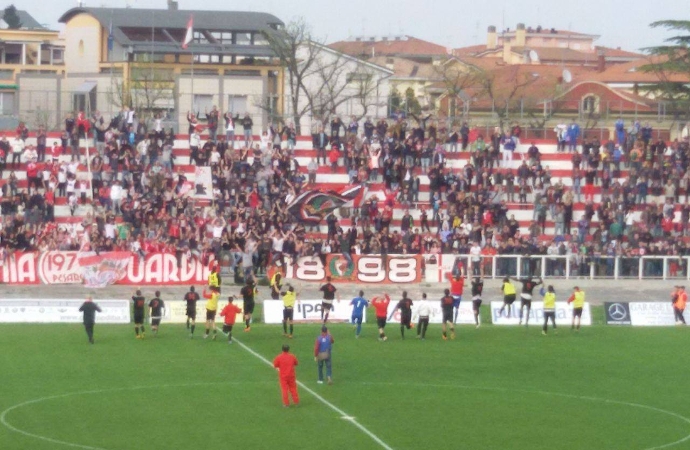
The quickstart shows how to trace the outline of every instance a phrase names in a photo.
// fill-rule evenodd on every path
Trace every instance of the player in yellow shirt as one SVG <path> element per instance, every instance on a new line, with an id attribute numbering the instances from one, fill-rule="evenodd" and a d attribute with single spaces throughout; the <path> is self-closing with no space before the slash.
<path id="1" fill-rule="evenodd" d="M 581 290 L 578 286 L 575 286 L 572 294 L 568 300 L 568 303 L 573 303 L 573 313 L 571 329 L 575 329 L 579 332 L 583 309 L 585 302 L 585 292 Z"/>
<path id="2" fill-rule="evenodd" d="M 504 295 L 504 303 L 500 310 L 499 315 L 503 315 L 504 310 L 507 306 L 508 313 L 507 316 L 510 317 L 511 315 L 512 304 L 513 304 L 516 298 L 516 291 L 515 286 L 511 283 L 510 278 L 507 277 L 503 279 L 503 283 L 501 289 Z"/>
<path id="3" fill-rule="evenodd" d="M 293 329 L 294 309 L 295 303 L 299 303 L 298 297 L 298 293 L 295 294 L 294 287 L 288 284 L 287 287 L 287 291 L 281 293 L 284 306 L 282 323 L 284 332 L 283 335 L 291 339 L 293 336 Z M 289 334 L 288 331 L 288 324 L 289 326 Z"/>
<path id="4" fill-rule="evenodd" d="M 213 331 L 213 340 L 215 340 L 217 336 L 217 330 L 215 326 L 215 319 L 218 307 L 218 303 L 220 294 L 220 290 L 219 287 L 211 287 L 209 293 L 204 288 L 203 297 L 207 299 L 206 306 L 206 326 L 204 339 L 208 338 L 211 328 Z"/>
<path id="5" fill-rule="evenodd" d="M 556 295 L 553 286 L 549 284 L 545 293 L 542 287 L 541 292 L 543 296 L 544 322 L 542 332 L 543 336 L 547 334 L 548 322 L 550 318 L 554 332 L 556 329 L 555 317 L 556 311 Z"/>
<path id="6" fill-rule="evenodd" d="M 208 288 L 217 288 L 220 294 L 220 286 L 221 280 L 219 272 L 219 266 L 217 262 L 214 262 L 211 269 L 211 272 L 208 277 Z"/>

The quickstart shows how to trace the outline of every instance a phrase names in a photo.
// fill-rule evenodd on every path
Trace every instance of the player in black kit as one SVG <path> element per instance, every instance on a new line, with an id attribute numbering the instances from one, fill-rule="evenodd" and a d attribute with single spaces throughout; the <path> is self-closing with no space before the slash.
<path id="1" fill-rule="evenodd" d="M 137 339 L 143 339 L 145 335 L 144 321 L 145 317 L 145 310 L 146 302 L 140 290 L 137 290 L 132 298 L 133 302 L 134 313 L 135 333 Z"/>
<path id="2" fill-rule="evenodd" d="M 200 299 L 199 294 L 195 292 L 194 286 L 190 286 L 190 291 L 186 293 L 184 299 L 186 303 L 186 310 L 187 322 L 186 320 L 187 329 L 190 329 L 190 339 L 193 338 L 195 328 L 196 312 L 196 304 Z"/>
<path id="3" fill-rule="evenodd" d="M 482 295 L 484 283 L 482 279 L 478 277 L 475 277 L 472 282 L 471 287 L 473 310 L 476 327 L 478 329 L 480 325 L 479 318 L 480 308 L 482 301 Z"/>
<path id="4" fill-rule="evenodd" d="M 442 320 L 442 336 L 443 340 L 448 340 L 447 326 L 450 330 L 450 338 L 455 340 L 454 322 L 453 318 L 454 300 L 453 296 L 450 295 L 450 290 L 445 288 L 444 292 L 444 296 L 441 300 Z"/>
<path id="5" fill-rule="evenodd" d="M 543 280 L 540 278 L 538 282 L 530 277 L 524 278 L 520 278 L 510 277 L 515 281 L 522 282 L 521 298 L 520 317 L 519 325 L 523 324 L 522 323 L 523 317 L 523 311 L 526 306 L 527 308 L 527 314 L 525 318 L 525 326 L 528 326 L 530 311 L 531 313 L 531 306 L 533 291 L 535 287 L 543 283 Z"/>
<path id="6" fill-rule="evenodd" d="M 397 309 L 401 311 L 400 327 L 402 339 L 405 339 L 404 330 L 412 328 L 411 322 L 412 318 L 412 307 L 413 303 L 412 300 L 407 297 L 407 291 L 402 291 L 402 298 L 398 303 L 393 311 L 388 318 L 389 322 Z"/>
<path id="7" fill-rule="evenodd" d="M 156 291 L 155 296 L 149 303 L 151 323 L 152 330 L 154 337 L 157 336 L 158 330 L 162 316 L 162 311 L 165 306 L 163 301 L 160 298 L 160 291 Z"/>

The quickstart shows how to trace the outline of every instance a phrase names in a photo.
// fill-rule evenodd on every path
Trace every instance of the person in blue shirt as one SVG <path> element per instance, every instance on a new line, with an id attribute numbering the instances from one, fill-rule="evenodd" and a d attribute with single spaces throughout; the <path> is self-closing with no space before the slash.
<path id="1" fill-rule="evenodd" d="M 334 338 L 329 334 L 327 326 L 322 326 L 321 333 L 316 339 L 314 347 L 314 358 L 318 363 L 318 377 L 317 384 L 323 384 L 323 367 L 326 366 L 326 374 L 328 385 L 333 384 L 332 379 L 332 372 L 331 357 L 332 347 L 334 343 Z"/>
<path id="2" fill-rule="evenodd" d="M 569 126 L 567 131 L 569 148 L 570 152 L 574 152 L 577 151 L 578 140 L 581 134 L 580 127 L 575 121 L 574 118 Z"/>
<path id="3" fill-rule="evenodd" d="M 352 299 L 350 303 L 353 307 L 352 312 L 351 321 L 354 326 L 356 330 L 356 338 L 359 338 L 361 331 L 361 327 L 363 319 L 365 308 L 369 306 L 369 301 L 364 298 L 364 293 L 361 289 L 359 292 L 359 296 Z"/>
<path id="4" fill-rule="evenodd" d="M 626 139 L 626 135 L 625 124 L 622 118 L 619 117 L 617 121 L 615 123 L 615 131 L 616 135 L 617 143 L 621 146 L 625 145 Z"/>

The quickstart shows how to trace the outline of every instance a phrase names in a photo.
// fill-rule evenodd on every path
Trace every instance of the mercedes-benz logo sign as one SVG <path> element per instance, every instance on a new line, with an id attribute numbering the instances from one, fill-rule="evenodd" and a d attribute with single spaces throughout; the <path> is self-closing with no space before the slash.
<path id="1" fill-rule="evenodd" d="M 615 303 L 610 305 L 608 310 L 610 318 L 617 321 L 621 321 L 627 318 L 627 313 L 624 306 L 620 303 Z"/>

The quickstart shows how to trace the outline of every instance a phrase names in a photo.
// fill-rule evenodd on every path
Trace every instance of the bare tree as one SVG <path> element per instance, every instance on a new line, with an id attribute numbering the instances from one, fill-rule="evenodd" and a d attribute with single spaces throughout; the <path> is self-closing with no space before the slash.
<path id="1" fill-rule="evenodd" d="M 484 72 L 479 68 L 458 59 L 459 58 L 451 57 L 434 66 L 434 71 L 438 81 L 442 84 L 445 96 L 449 99 L 451 110 L 449 116 L 457 116 L 457 110 L 458 102 L 463 102 L 463 115 L 469 111 L 469 102 L 471 102 L 471 93 L 475 93 L 480 90 Z"/>
<path id="2" fill-rule="evenodd" d="M 483 71 L 479 77 L 481 90 L 479 95 L 491 102 L 493 112 L 496 116 L 499 122 L 499 126 L 502 130 L 504 125 L 509 122 L 515 117 L 513 115 L 515 110 L 524 111 L 523 106 L 526 99 L 531 101 L 536 100 L 529 94 L 528 89 L 537 82 L 538 78 L 528 71 L 522 71 L 519 65 L 514 65 L 495 70 L 487 71 Z"/>
<path id="3" fill-rule="evenodd" d="M 172 73 L 154 69 L 150 66 L 132 66 L 128 84 L 122 79 L 113 79 L 108 93 L 109 101 L 120 108 L 127 107 L 134 109 L 139 115 L 150 113 L 160 109 L 166 109 L 175 96 L 175 85 Z"/>
<path id="4" fill-rule="evenodd" d="M 271 48 L 283 67 L 287 78 L 286 86 L 290 113 L 294 121 L 297 134 L 301 134 L 301 119 L 312 110 L 314 100 L 313 95 L 305 84 L 305 80 L 317 68 L 315 67 L 322 46 L 311 45 L 314 41 L 311 30 L 303 17 L 289 23 L 283 30 L 269 30 L 265 34 Z"/>
<path id="5" fill-rule="evenodd" d="M 355 75 L 351 81 L 354 85 L 354 92 L 352 96 L 353 102 L 361 108 L 360 113 L 355 115 L 355 120 L 359 121 L 369 114 L 370 107 L 376 109 L 386 106 L 386 98 L 380 96 L 380 91 L 381 79 L 375 77 L 372 70 L 365 68 L 361 68 Z"/>

